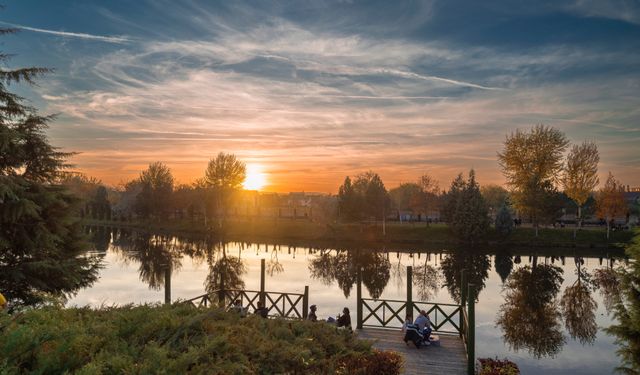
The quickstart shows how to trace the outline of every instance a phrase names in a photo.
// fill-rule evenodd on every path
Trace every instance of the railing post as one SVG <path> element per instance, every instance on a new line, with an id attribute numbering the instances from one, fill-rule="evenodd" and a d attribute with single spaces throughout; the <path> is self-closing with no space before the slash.
<path id="1" fill-rule="evenodd" d="M 164 280 L 165 304 L 171 304 L 171 274 L 172 272 L 170 264 L 165 270 Z"/>
<path id="2" fill-rule="evenodd" d="M 356 289 L 357 295 L 357 329 L 361 329 L 363 328 L 362 299 L 361 282 L 362 284 L 361 268 L 359 265 L 356 272 L 357 280 L 357 291 Z"/>
<path id="3" fill-rule="evenodd" d="M 412 287 L 412 266 L 407 266 L 406 273 L 407 271 L 407 287 L 406 310 L 406 316 L 409 317 L 410 321 L 413 322 L 413 310 Z"/>
<path id="4" fill-rule="evenodd" d="M 475 374 L 475 297 L 476 292 L 474 284 L 469 284 L 468 289 L 468 318 L 467 349 L 468 364 L 467 371 L 469 375 Z"/>
<path id="5" fill-rule="evenodd" d="M 303 301 L 303 307 L 302 318 L 306 320 L 308 316 L 309 300 L 309 286 L 305 286 Z"/>
<path id="6" fill-rule="evenodd" d="M 265 306 L 266 308 L 265 300 L 266 302 L 265 289 L 265 281 L 266 269 L 265 260 L 263 257 L 261 260 L 261 266 L 260 287 L 260 293 L 259 300 L 264 308 Z"/>
<path id="7" fill-rule="evenodd" d="M 464 317 L 463 310 L 465 309 L 467 294 L 467 286 L 466 271 L 463 269 L 460 276 L 461 277 L 460 286 L 460 312 L 459 316 L 460 337 L 464 336 L 463 335 L 464 325 Z"/>

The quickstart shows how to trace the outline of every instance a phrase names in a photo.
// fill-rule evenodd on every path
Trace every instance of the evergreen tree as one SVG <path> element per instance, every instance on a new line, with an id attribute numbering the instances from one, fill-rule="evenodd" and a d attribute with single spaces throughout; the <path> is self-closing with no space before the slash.
<path id="1" fill-rule="evenodd" d="M 466 185 L 461 172 L 452 182 L 451 186 L 449 190 L 444 196 L 444 201 L 441 213 L 441 219 L 449 224 L 452 222 L 454 214 L 463 189 Z"/>
<path id="2" fill-rule="evenodd" d="M 89 285 L 96 279 L 99 262 L 99 258 L 85 255 L 87 248 L 79 222 L 72 217 L 73 209 L 80 201 L 59 183 L 62 172 L 67 166 L 65 160 L 71 155 L 60 151 L 49 144 L 45 131 L 52 117 L 38 115 L 36 110 L 25 105 L 23 98 L 6 90 L 11 82 L 25 81 L 31 83 L 39 75 L 48 71 L 41 68 L 25 68 L 14 70 L 0 70 L 0 290 L 14 306 L 39 304 L 49 299 L 66 297 Z M 0 29 L 0 34 L 10 33 L 15 30 Z M 0 55 L 4 61 L 8 55 Z"/>
<path id="3" fill-rule="evenodd" d="M 469 243 L 477 242 L 485 236 L 489 226 L 488 208 L 480 192 L 479 186 L 475 180 L 475 173 L 472 169 L 469 173 L 468 181 L 464 185 L 459 195 L 454 213 L 450 225 L 454 233 L 462 240 Z"/>
<path id="4" fill-rule="evenodd" d="M 514 224 L 512 216 L 510 211 L 505 201 L 500 208 L 496 216 L 495 222 L 495 226 L 496 232 L 500 235 L 505 237 L 509 235 L 513 229 Z"/>
<path id="5" fill-rule="evenodd" d="M 618 368 L 621 373 L 632 374 L 640 374 L 640 232 L 636 231 L 636 234 L 632 242 L 626 249 L 626 253 L 632 260 L 628 265 L 618 270 L 617 274 L 619 283 L 619 294 L 615 299 L 613 310 L 617 323 L 605 330 L 616 337 L 616 342 L 619 346 L 617 353 L 622 359 L 623 365 Z"/>

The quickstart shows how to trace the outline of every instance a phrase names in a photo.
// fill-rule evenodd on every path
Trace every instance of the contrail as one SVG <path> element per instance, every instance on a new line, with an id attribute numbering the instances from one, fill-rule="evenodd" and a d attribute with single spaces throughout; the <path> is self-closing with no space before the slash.
<path id="1" fill-rule="evenodd" d="M 19 29 L 42 33 L 60 36 L 65 37 L 77 38 L 89 40 L 95 40 L 110 43 L 114 43 L 121 44 L 128 43 L 132 41 L 130 38 L 123 36 L 107 36 L 95 35 L 84 33 L 80 33 L 60 31 L 51 30 L 43 29 L 20 25 L 4 22 L 0 21 L 2 24 Z"/>

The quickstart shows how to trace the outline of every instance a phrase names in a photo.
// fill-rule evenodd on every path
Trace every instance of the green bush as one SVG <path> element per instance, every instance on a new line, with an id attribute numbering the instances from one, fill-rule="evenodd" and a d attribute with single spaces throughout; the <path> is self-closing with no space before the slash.
<path id="1" fill-rule="evenodd" d="M 516 375 L 521 374 L 517 364 L 506 359 L 502 360 L 489 358 L 478 358 L 479 365 L 478 372 L 477 370 L 478 375 Z"/>
<path id="2" fill-rule="evenodd" d="M 254 316 L 243 318 L 220 310 L 198 309 L 186 305 L 166 306 L 143 305 L 139 306 L 109 307 L 100 309 L 78 308 L 69 309 L 49 308 L 29 311 L 15 316 L 0 313 L 0 374 L 20 374 L 24 373 L 57 374 L 68 372 L 83 374 L 108 374 L 115 373 L 138 374 L 201 374 L 323 374 L 338 373 L 344 369 L 351 373 L 352 366 L 380 369 L 377 373 L 399 374 L 400 360 L 397 355 L 374 351 L 369 342 L 356 339 L 353 335 L 325 324 L 275 319 L 264 319 Z"/>

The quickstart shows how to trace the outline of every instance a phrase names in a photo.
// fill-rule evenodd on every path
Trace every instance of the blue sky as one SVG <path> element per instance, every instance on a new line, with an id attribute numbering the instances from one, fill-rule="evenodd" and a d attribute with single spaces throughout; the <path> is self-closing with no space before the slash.
<path id="1" fill-rule="evenodd" d="M 56 69 L 33 88 L 13 87 L 45 113 L 60 113 L 49 133 L 55 144 L 81 153 L 72 159 L 78 169 L 113 184 L 135 177 L 148 163 L 158 160 L 166 162 L 180 181 L 188 182 L 202 175 L 208 159 L 220 151 L 231 152 L 268 174 L 269 190 L 336 191 L 343 177 L 371 169 L 380 173 L 389 188 L 429 172 L 445 187 L 457 173 L 475 168 L 481 183 L 503 183 L 495 156 L 508 132 L 542 123 L 561 129 L 574 143 L 595 139 L 601 151 L 601 181 L 610 170 L 626 184 L 640 185 L 640 1 L 426 1 L 422 2 L 354 1 L 237 2 L 181 1 L 7 1 L 0 17 L 5 26 L 24 27 L 19 34 L 3 37 L 2 52 L 16 54 L 8 66 L 38 65 Z"/>

